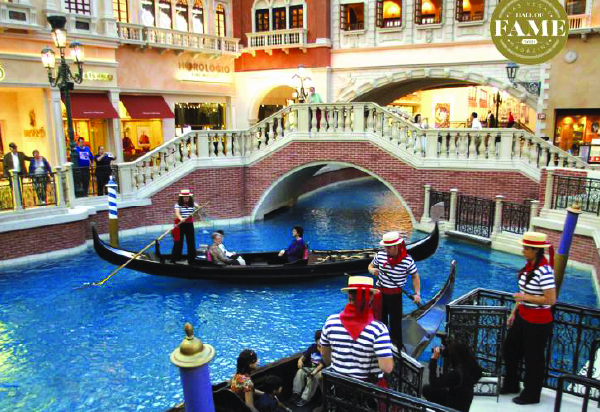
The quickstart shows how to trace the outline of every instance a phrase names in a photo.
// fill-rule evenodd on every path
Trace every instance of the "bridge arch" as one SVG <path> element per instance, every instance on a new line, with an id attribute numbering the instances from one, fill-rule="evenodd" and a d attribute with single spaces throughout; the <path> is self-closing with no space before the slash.
<path id="1" fill-rule="evenodd" d="M 410 217 L 413 228 L 418 222 L 409 205 L 395 187 L 389 182 L 382 178 L 374 172 L 365 168 L 352 163 L 337 161 L 330 161 L 323 160 L 306 163 L 289 170 L 272 183 L 262 194 L 252 210 L 251 217 L 252 221 L 264 219 L 265 214 L 284 206 L 289 205 L 297 200 L 302 183 L 312 176 L 320 169 L 326 165 L 330 165 L 353 168 L 361 171 L 373 177 L 388 188 L 400 202 Z"/>
<path id="2" fill-rule="evenodd" d="M 538 96 L 521 89 L 516 88 L 506 80 L 490 77 L 464 70 L 452 68 L 429 69 L 425 68 L 405 70 L 372 79 L 360 81 L 352 81 L 344 88 L 340 90 L 336 102 L 375 102 L 384 106 L 392 102 L 399 94 L 406 95 L 416 91 L 454 85 L 474 85 L 494 87 L 504 91 L 533 108 L 537 108 Z"/>

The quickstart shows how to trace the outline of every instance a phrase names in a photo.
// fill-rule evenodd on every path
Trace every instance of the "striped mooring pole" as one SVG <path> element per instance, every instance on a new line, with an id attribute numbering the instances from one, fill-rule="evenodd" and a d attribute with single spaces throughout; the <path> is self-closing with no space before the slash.
<path id="1" fill-rule="evenodd" d="M 118 219 L 117 196 L 117 184 L 114 182 L 112 174 L 109 180 L 109 182 L 106 186 L 108 190 L 109 218 L 109 233 L 110 245 L 113 247 L 119 247 L 119 236 Z"/>

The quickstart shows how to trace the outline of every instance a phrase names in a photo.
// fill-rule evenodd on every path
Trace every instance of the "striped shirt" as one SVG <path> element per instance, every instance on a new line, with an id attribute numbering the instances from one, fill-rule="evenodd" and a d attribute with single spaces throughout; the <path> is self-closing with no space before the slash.
<path id="1" fill-rule="evenodd" d="M 340 314 L 330 315 L 323 327 L 320 344 L 325 347 L 331 347 L 332 357 L 332 368 L 335 372 L 366 381 L 370 377 L 382 375 L 382 372 L 378 365 L 378 357 L 385 358 L 393 356 L 390 338 L 387 327 L 381 321 L 373 321 L 364 328 L 357 340 L 353 340 L 348 332 L 344 327 L 340 319 Z"/>
<path id="2" fill-rule="evenodd" d="M 387 262 L 388 257 L 386 251 L 378 251 L 371 264 L 380 271 L 377 281 L 377 286 L 385 288 L 401 288 L 406 284 L 408 275 L 413 276 L 417 275 L 417 269 L 413 258 L 408 254 L 400 263 L 393 267 Z"/>
<path id="3" fill-rule="evenodd" d="M 188 205 L 180 206 L 177 203 L 175 206 L 175 210 L 179 210 L 179 212 L 183 220 L 184 220 L 191 215 L 194 210 L 194 207 L 186 206 Z M 196 204 L 193 205 L 197 206 Z"/>
<path id="4" fill-rule="evenodd" d="M 525 285 L 527 274 L 522 274 L 519 278 L 519 286 L 521 293 L 539 296 L 544 296 L 544 290 L 552 289 L 556 287 L 553 269 L 548 265 L 543 265 L 534 271 L 534 275 L 530 282 L 526 285 Z M 550 305 L 542 305 L 526 302 L 521 302 L 521 304 L 529 308 L 550 308 Z"/>

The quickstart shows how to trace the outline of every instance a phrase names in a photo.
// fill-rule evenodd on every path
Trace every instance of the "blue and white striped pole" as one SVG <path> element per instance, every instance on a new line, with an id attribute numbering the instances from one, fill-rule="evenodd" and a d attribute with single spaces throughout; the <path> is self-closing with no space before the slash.
<path id="1" fill-rule="evenodd" d="M 108 191 L 109 217 L 109 229 L 110 245 L 113 247 L 119 247 L 118 211 L 117 204 L 117 185 L 114 181 L 111 174 L 109 182 L 106 186 Z"/>

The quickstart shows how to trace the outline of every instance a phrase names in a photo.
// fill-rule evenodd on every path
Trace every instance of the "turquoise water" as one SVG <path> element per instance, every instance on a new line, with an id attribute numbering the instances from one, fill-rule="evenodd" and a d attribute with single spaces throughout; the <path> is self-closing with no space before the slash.
<path id="1" fill-rule="evenodd" d="M 320 328 L 328 315 L 340 310 L 345 305 L 345 296 L 339 291 L 346 279 L 318 280 L 295 285 L 236 285 L 155 277 L 124 270 L 103 286 L 76 290 L 82 284 L 102 279 L 114 268 L 89 251 L 68 257 L 5 271 L 0 278 L 0 410 L 35 411 L 162 411 L 182 400 L 178 369 L 169 363 L 169 354 L 183 340 L 183 323 L 192 322 L 197 336 L 217 349 L 217 355 L 210 365 L 212 380 L 218 382 L 233 375 L 237 353 L 248 347 L 257 350 L 262 365 L 303 349 L 311 342 L 314 330 Z M 407 220 L 395 197 L 382 185 L 372 182 L 361 182 L 326 190 L 299 202 L 296 207 L 267 221 L 224 228 L 227 248 L 240 252 L 254 250 L 279 250 L 291 241 L 291 225 L 298 224 L 305 226 L 305 237 L 313 248 L 326 249 L 374 246 L 384 230 L 407 227 Z M 418 264 L 424 298 L 429 298 L 444 284 L 452 258 L 458 260 L 458 275 L 455 296 L 459 296 L 477 287 L 516 291 L 515 273 L 523 264 L 522 258 L 443 238 L 438 251 L 432 258 Z M 594 307 L 598 306 L 590 274 L 568 269 L 560 300 Z M 157 235 L 123 238 L 124 247 L 138 250 Z M 198 242 L 208 242 L 208 235 L 197 229 Z M 405 310 L 412 310 L 415 305 L 405 300 Z M 413 241 L 427 234 L 412 234 Z M 169 250 L 172 244 L 165 242 L 162 250 Z"/>

